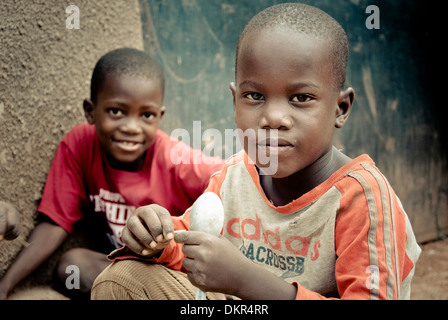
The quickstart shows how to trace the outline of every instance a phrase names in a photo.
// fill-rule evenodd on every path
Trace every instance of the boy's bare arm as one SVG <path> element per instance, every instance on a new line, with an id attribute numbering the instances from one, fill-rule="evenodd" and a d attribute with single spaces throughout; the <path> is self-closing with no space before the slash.
<path id="1" fill-rule="evenodd" d="M 58 248 L 66 238 L 68 234 L 64 229 L 57 225 L 47 222 L 40 222 L 35 228 L 28 239 L 30 245 L 22 250 L 13 262 L 5 274 L 0 280 L 0 300 L 6 299 L 11 290 L 21 281 L 27 277 L 32 272 Z"/>
<path id="2" fill-rule="evenodd" d="M 295 299 L 296 295 L 296 287 L 273 274 L 267 270 L 249 260 L 231 243 L 225 238 L 217 237 L 201 232 L 195 232 L 191 231 L 176 234 L 175 241 L 184 244 L 182 250 L 186 257 L 183 261 L 183 266 L 188 272 L 188 277 L 193 284 L 204 291 L 208 291 L 219 292 L 236 296 L 243 299 L 256 300 L 265 300 L 279 299 L 284 300 Z"/>

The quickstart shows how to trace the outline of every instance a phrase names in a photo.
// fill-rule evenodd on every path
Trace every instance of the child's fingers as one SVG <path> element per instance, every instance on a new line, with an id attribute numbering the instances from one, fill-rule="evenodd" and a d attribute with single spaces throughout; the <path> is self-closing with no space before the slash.
<path id="1" fill-rule="evenodd" d="M 141 209 L 146 211 L 142 212 L 142 216 L 153 238 L 158 242 L 165 242 L 171 240 L 174 236 L 174 229 L 171 215 L 168 210 L 160 206 L 156 205 L 150 205 Z"/>
<path id="2" fill-rule="evenodd" d="M 122 232 L 122 236 L 121 237 L 125 245 L 134 252 L 139 253 L 137 254 L 142 254 L 144 250 L 149 249 L 145 246 L 135 238 L 128 228 L 124 228 Z"/>
<path id="3" fill-rule="evenodd" d="M 123 230 L 124 236 L 122 235 L 123 242 L 135 252 L 145 254 L 145 252 L 151 252 L 154 250 L 159 250 L 164 248 L 174 236 L 173 225 L 171 216 L 167 210 L 160 206 L 156 205 L 150 205 L 148 206 L 139 207 L 127 221 L 126 226 Z"/>
<path id="4" fill-rule="evenodd" d="M 180 232 L 175 232 L 174 241 L 178 243 L 185 243 L 189 238 L 189 233 L 190 235 L 191 231 L 182 231 Z"/>
<path id="5" fill-rule="evenodd" d="M 129 218 L 123 231 L 127 230 L 131 234 L 133 235 L 133 238 L 137 239 L 140 243 L 148 247 L 149 247 L 151 243 L 154 239 L 153 237 L 141 220 L 138 215 L 134 215 Z M 127 241 L 123 238 L 123 234 L 122 237 L 123 241 Z"/>
<path id="6" fill-rule="evenodd" d="M 182 243 L 188 245 L 198 245 L 202 242 L 203 242 L 205 237 L 207 237 L 212 236 L 206 233 L 198 231 L 184 231 L 180 232 L 176 232 L 174 238 L 175 242 L 180 243 Z"/>
<path id="7" fill-rule="evenodd" d="M 160 206 L 158 211 L 161 224 L 162 225 L 163 235 L 166 241 L 171 241 L 174 237 L 174 229 L 172 217 L 168 210 Z"/>

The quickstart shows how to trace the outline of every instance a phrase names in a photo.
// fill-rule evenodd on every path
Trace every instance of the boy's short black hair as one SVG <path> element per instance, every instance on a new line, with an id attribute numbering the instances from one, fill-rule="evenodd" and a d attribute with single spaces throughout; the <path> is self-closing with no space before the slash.
<path id="1" fill-rule="evenodd" d="M 260 33 L 263 29 L 278 27 L 284 27 L 305 35 L 326 40 L 331 49 L 332 59 L 336 81 L 335 85 L 339 88 L 343 87 L 345 82 L 347 61 L 348 61 L 349 49 L 347 36 L 340 24 L 325 12 L 315 7 L 299 3 L 283 3 L 268 8 L 262 11 L 252 18 L 246 26 L 241 34 L 237 45 L 235 65 L 235 78 L 237 71 L 238 55 L 240 47 L 244 38 L 249 34 Z"/>
<path id="2" fill-rule="evenodd" d="M 96 64 L 92 74 L 91 83 L 91 99 L 93 103 L 97 103 L 97 95 L 103 88 L 106 78 L 111 75 L 118 76 L 125 75 L 135 77 L 142 77 L 148 79 L 152 79 L 160 81 L 163 97 L 165 85 L 165 80 L 163 70 L 158 62 L 146 52 L 132 48 L 120 48 L 107 53 L 100 58 Z"/>

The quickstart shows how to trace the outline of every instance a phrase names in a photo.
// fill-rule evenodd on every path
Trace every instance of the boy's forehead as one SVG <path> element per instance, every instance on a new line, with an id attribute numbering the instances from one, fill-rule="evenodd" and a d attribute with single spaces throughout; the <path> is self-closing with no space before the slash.
<path id="1" fill-rule="evenodd" d="M 156 77 L 147 77 L 139 75 L 126 74 L 122 74 L 110 73 L 106 75 L 105 84 L 119 83 L 123 83 L 138 82 L 145 83 L 145 82 L 149 85 L 151 85 L 155 83 L 160 83 L 160 80 L 155 78 Z"/>
<path id="2" fill-rule="evenodd" d="M 159 86 L 161 91 L 163 92 L 163 86 L 161 80 L 154 77 L 147 77 L 138 75 L 116 74 L 112 73 L 107 75 L 103 84 L 103 89 L 100 91 L 115 90 L 127 87 L 131 87 L 137 83 L 139 87 L 152 87 Z"/>
<path id="3" fill-rule="evenodd" d="M 312 35 L 283 27 L 269 28 L 260 32 L 248 34 L 241 41 L 238 53 L 238 57 L 237 72 L 241 70 L 244 66 L 242 62 L 245 64 L 250 63 L 254 60 L 258 59 L 258 62 L 264 64 L 277 64 L 288 63 L 281 59 L 287 56 L 289 62 L 295 60 L 298 62 L 303 61 L 320 59 L 322 63 L 328 62 L 331 57 L 329 47 L 326 40 L 321 36 Z M 258 58 L 264 57 L 264 60 Z"/>
<path id="4" fill-rule="evenodd" d="M 98 99 L 109 99 L 115 96 L 144 96 L 150 93 L 156 93 L 163 98 L 163 86 L 161 80 L 156 78 L 147 77 L 122 74 L 110 74 L 106 76 L 106 77 L 102 87 L 98 93 Z"/>

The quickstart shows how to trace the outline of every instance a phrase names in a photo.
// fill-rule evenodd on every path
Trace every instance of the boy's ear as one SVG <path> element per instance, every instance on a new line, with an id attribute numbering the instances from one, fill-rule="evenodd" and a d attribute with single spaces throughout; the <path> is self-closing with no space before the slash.
<path id="1" fill-rule="evenodd" d="M 236 91 L 236 87 L 235 82 L 230 82 L 229 87 L 232 93 L 233 99 L 233 104 L 235 108 L 235 101 Z"/>
<path id="2" fill-rule="evenodd" d="M 165 113 L 166 109 L 166 106 L 162 106 L 160 109 L 160 118 L 162 118 Z"/>
<path id="3" fill-rule="evenodd" d="M 89 99 L 85 99 L 83 102 L 83 107 L 85 116 L 89 124 L 94 124 L 94 116 L 93 112 L 94 110 L 94 106 L 93 102 Z"/>
<path id="4" fill-rule="evenodd" d="M 337 111 L 336 112 L 335 127 L 338 128 L 342 128 L 347 120 L 351 111 L 355 95 L 354 89 L 350 87 L 341 91 L 339 94 Z"/>

